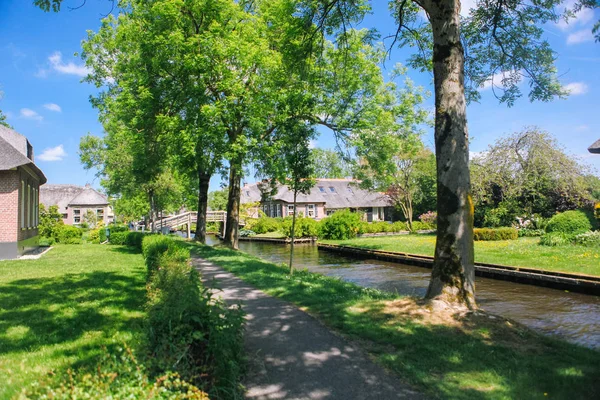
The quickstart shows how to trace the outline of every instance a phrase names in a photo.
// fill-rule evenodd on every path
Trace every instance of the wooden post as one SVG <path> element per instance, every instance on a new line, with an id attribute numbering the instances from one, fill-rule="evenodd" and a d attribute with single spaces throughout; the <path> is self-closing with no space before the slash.
<path id="1" fill-rule="evenodd" d="M 187 237 L 189 241 L 191 238 L 191 212 L 188 212 L 187 230 Z"/>

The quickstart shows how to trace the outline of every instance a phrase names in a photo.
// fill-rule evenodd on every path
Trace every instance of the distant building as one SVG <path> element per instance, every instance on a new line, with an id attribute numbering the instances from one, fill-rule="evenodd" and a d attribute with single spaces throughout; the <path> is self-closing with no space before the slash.
<path id="1" fill-rule="evenodd" d="M 12 259 L 38 246 L 39 198 L 40 185 L 46 184 L 46 178 L 42 171 L 34 164 L 34 155 L 33 148 L 26 137 L 9 128 L 0 125 L 0 259 Z"/>
<path id="2" fill-rule="evenodd" d="M 591 153 L 600 154 L 600 139 L 599 139 L 588 148 L 588 151 Z"/>
<path id="3" fill-rule="evenodd" d="M 106 225 L 114 220 L 114 215 L 106 196 L 88 185 L 84 187 L 75 185 L 65 184 L 47 184 L 40 190 L 40 201 L 47 209 L 54 205 L 58 206 L 58 211 L 62 214 L 63 222 L 68 225 L 79 225 L 84 221 L 84 217 L 90 209 L 97 218 L 98 221 L 102 220 Z"/>
<path id="4" fill-rule="evenodd" d="M 393 208 L 389 197 L 381 193 L 365 190 L 358 187 L 359 182 L 349 179 L 318 179 L 309 194 L 297 193 L 297 211 L 302 215 L 319 220 L 339 210 L 345 209 L 364 212 L 366 221 L 388 221 L 392 219 Z M 260 208 L 268 217 L 284 217 L 293 215 L 294 211 L 293 202 L 293 191 L 283 185 L 278 185 L 275 194 L 271 196 L 269 183 L 257 183 L 244 185 L 241 190 L 241 204 L 260 202 Z"/>

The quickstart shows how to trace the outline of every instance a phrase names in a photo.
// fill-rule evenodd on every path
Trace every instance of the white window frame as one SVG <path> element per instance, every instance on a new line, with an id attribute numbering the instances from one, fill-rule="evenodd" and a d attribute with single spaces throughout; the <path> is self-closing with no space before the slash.
<path id="1" fill-rule="evenodd" d="M 25 181 L 21 179 L 21 229 L 25 229 L 26 225 L 25 215 L 26 211 L 25 206 L 26 206 L 25 197 Z"/>
<path id="2" fill-rule="evenodd" d="M 311 218 L 315 218 L 316 214 L 315 210 L 316 210 L 315 204 L 308 204 L 307 207 L 307 216 Z"/>
<path id="3" fill-rule="evenodd" d="M 336 193 L 335 188 L 330 186 L 329 189 L 330 193 Z"/>
<path id="4" fill-rule="evenodd" d="M 288 212 L 287 210 L 287 215 L 294 215 L 294 205 L 288 205 L 287 208 Z"/>
<path id="5" fill-rule="evenodd" d="M 73 209 L 73 224 L 80 224 L 81 222 L 81 209 Z"/>

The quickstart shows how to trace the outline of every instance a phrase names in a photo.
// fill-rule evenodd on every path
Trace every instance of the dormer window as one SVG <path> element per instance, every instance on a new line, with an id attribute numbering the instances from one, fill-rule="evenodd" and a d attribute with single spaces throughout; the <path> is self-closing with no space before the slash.
<path id="1" fill-rule="evenodd" d="M 335 193 L 335 188 L 333 187 L 329 187 L 329 189 L 331 193 Z"/>
<path id="2" fill-rule="evenodd" d="M 27 141 L 27 159 L 28 157 L 31 161 L 35 161 L 33 159 L 33 148 L 31 144 Z"/>
<path id="3" fill-rule="evenodd" d="M 319 188 L 319 191 L 324 193 L 325 192 L 325 188 L 322 186 L 317 187 Z"/>

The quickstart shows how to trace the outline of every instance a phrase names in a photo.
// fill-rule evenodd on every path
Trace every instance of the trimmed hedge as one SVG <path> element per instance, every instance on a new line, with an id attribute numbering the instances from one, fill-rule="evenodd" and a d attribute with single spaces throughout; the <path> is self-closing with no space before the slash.
<path id="1" fill-rule="evenodd" d="M 128 232 L 125 238 L 125 245 L 129 246 L 134 247 L 140 250 L 142 249 L 142 242 L 144 238 L 147 234 L 142 232 L 136 231 L 130 231 L 132 232 Z"/>
<path id="2" fill-rule="evenodd" d="M 584 211 L 578 210 L 571 210 L 553 216 L 549 222 L 546 228 L 547 233 L 559 232 L 570 235 L 575 235 L 584 233 L 592 230 L 592 224 L 588 216 Z"/>
<path id="3" fill-rule="evenodd" d="M 77 227 L 68 225 L 61 225 L 59 229 L 56 232 L 56 238 L 57 242 L 65 244 L 81 244 L 82 240 L 83 230 Z"/>
<path id="4" fill-rule="evenodd" d="M 244 315 L 240 308 L 230 308 L 219 299 L 213 297 L 210 291 L 202 285 L 198 272 L 192 266 L 189 259 L 189 250 L 184 242 L 165 236 L 150 236 L 143 239 L 142 246 L 148 270 L 148 340 L 154 368 L 158 372 L 173 371 L 209 393 L 212 398 L 241 398 L 239 381 L 242 375 L 243 355 L 243 331 Z"/>
<path id="5" fill-rule="evenodd" d="M 360 215 L 348 210 L 341 210 L 322 220 L 319 225 L 319 237 L 323 239 L 343 240 L 355 238 L 361 225 Z"/>
<path id="6" fill-rule="evenodd" d="M 313 219 L 308 217 L 296 216 L 295 234 L 295 238 L 314 237 L 318 235 L 319 223 Z M 292 229 L 293 217 L 286 217 L 281 225 L 281 230 L 285 237 L 289 238 L 291 237 Z"/>
<path id="7" fill-rule="evenodd" d="M 474 228 L 474 241 L 485 241 L 508 240 L 514 240 L 518 239 L 518 231 L 516 228 L 505 227 L 501 228 Z"/>
<path id="8" fill-rule="evenodd" d="M 127 236 L 129 232 L 110 232 L 109 241 L 110 244 L 115 245 L 125 245 L 126 239 Z"/>

